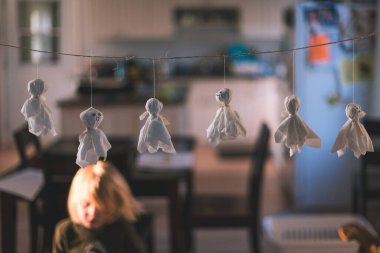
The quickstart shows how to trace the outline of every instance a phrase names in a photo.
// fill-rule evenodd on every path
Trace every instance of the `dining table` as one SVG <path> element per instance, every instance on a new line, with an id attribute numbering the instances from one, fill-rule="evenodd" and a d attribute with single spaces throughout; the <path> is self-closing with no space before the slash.
<path id="1" fill-rule="evenodd" d="M 185 251 L 190 232 L 191 203 L 193 186 L 194 148 L 194 139 L 189 136 L 172 136 L 172 142 L 178 153 L 166 155 L 161 152 L 154 154 L 139 154 L 136 150 L 137 140 L 130 137 L 112 137 L 108 138 L 112 146 L 107 155 L 107 161 L 115 165 L 125 177 L 130 186 L 133 193 L 136 197 L 148 196 L 166 198 L 168 205 L 168 212 L 170 251 L 174 253 L 180 253 Z M 79 167 L 75 162 L 79 143 L 78 139 L 63 136 L 43 149 L 44 170 L 46 179 L 45 186 L 51 194 L 51 200 L 55 202 L 53 212 L 61 213 L 61 218 L 67 215 L 66 201 L 69 188 L 72 179 Z M 14 253 L 16 248 L 17 197 L 2 191 L 0 197 L 2 235 L 2 252 Z"/>

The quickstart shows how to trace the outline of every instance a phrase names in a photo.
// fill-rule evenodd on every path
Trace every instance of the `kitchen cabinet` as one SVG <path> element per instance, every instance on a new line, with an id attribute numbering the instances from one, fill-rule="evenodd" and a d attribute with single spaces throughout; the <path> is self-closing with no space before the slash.
<path id="1" fill-rule="evenodd" d="M 266 78 L 227 78 L 224 87 L 223 78 L 191 78 L 187 80 L 187 97 L 177 103 L 164 102 L 164 107 L 162 113 L 169 121 L 168 130 L 173 135 L 193 135 L 200 145 L 209 145 L 206 136 L 206 130 L 214 118 L 219 107 L 215 99 L 215 93 L 222 88 L 226 87 L 232 90 L 232 99 L 230 105 L 240 115 L 241 120 L 247 131 L 247 136 L 233 141 L 222 142 L 221 145 L 239 145 L 248 146 L 255 142 L 262 122 L 266 122 L 273 133 L 281 121 L 281 114 L 284 110 L 283 101 L 286 95 L 286 86 L 283 81 L 272 77 Z M 104 113 L 104 119 L 100 127 L 109 136 L 138 136 L 139 132 L 145 121 L 140 121 L 139 117 L 145 110 L 145 101 L 135 102 L 125 99 L 121 101 L 109 100 L 101 102 L 94 102 L 95 108 Z M 61 135 L 66 136 L 79 136 L 85 129 L 79 117 L 80 113 L 88 108 L 88 104 L 83 102 L 87 99 L 73 98 L 61 102 L 59 106 L 61 110 Z M 280 144 L 271 146 L 281 148 Z"/>
<path id="2" fill-rule="evenodd" d="M 100 0 L 95 0 L 94 3 L 87 12 L 91 12 L 90 17 L 91 23 L 96 24 L 90 29 L 93 29 L 94 40 L 101 41 L 105 41 L 115 39 L 159 39 L 171 37 L 174 33 L 173 11 L 178 7 L 184 8 L 189 7 L 237 7 L 240 11 L 240 21 L 239 28 L 243 37 L 252 38 L 277 39 L 283 34 L 282 12 L 287 7 L 293 5 L 293 0 L 285 0 L 281 1 L 271 0 L 264 1 L 230 0 L 207 1 L 207 5 L 202 1 L 188 0 L 176 1 L 168 0 L 160 1 L 138 0 L 131 0 L 127 1 L 121 0 L 108 1 Z"/>
<path id="3" fill-rule="evenodd" d="M 115 39 L 139 39 L 162 38 L 170 37 L 173 33 L 172 20 L 172 12 L 171 7 L 168 1 L 131 0 L 127 1 L 121 0 L 108 1 L 100 0 L 96 0 L 95 4 L 92 8 L 91 19 L 95 25 L 92 29 L 94 30 L 93 32 L 94 40 L 99 41 L 105 41 Z"/>
<path id="4" fill-rule="evenodd" d="M 238 138 L 233 144 L 249 144 L 254 143 L 260 128 L 261 122 L 266 122 L 274 132 L 281 120 L 281 113 L 284 109 L 282 102 L 285 95 L 280 91 L 285 90 L 285 85 L 281 80 L 274 78 L 244 79 L 246 78 L 227 78 L 225 87 L 222 78 L 201 78 L 195 79 L 189 83 L 190 88 L 190 92 L 188 96 L 189 118 L 191 132 L 197 139 L 198 143 L 207 145 L 206 130 L 214 118 L 219 107 L 215 99 L 215 93 L 224 87 L 231 89 L 232 93 L 231 108 L 238 112 L 242 122 L 247 131 L 247 136 Z"/>
<path id="5" fill-rule="evenodd" d="M 268 0 L 264 1 L 239 1 L 240 8 L 241 12 L 241 20 L 240 31 L 243 37 L 247 38 L 274 39 L 279 39 L 283 34 L 285 25 L 283 23 L 282 12 L 288 7 L 294 4 L 294 0 L 284 0 L 280 1 L 276 0 Z"/>

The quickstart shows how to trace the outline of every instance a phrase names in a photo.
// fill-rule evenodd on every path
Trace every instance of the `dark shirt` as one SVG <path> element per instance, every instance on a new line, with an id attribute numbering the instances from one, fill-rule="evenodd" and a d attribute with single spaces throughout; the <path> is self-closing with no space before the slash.
<path id="1" fill-rule="evenodd" d="M 142 241 L 131 224 L 122 219 L 119 219 L 112 223 L 106 225 L 98 230 L 87 229 L 81 225 L 73 223 L 70 219 L 65 219 L 56 225 L 53 244 L 53 253 L 146 253 L 146 251 Z"/>

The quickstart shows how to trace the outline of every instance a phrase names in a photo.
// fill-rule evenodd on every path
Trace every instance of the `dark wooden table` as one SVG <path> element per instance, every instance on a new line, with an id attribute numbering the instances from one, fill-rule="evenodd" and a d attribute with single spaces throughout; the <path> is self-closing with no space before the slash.
<path id="1" fill-rule="evenodd" d="M 170 235 L 171 253 L 177 253 L 184 252 L 186 240 L 190 230 L 189 218 L 191 214 L 192 185 L 193 173 L 193 168 L 177 170 L 162 170 L 158 172 L 146 170 L 137 170 L 135 163 L 136 153 L 135 140 L 128 138 L 108 138 L 112 146 L 108 153 L 107 160 L 114 164 L 122 173 L 130 184 L 132 191 L 135 196 L 141 196 L 164 197 L 168 199 L 169 211 L 168 215 L 170 230 Z M 66 201 L 70 183 L 72 179 L 79 167 L 75 163 L 77 150 L 79 143 L 77 139 L 60 139 L 46 148 L 43 153 L 43 157 L 45 162 L 48 186 L 54 199 L 58 200 L 55 206 L 57 212 L 61 212 L 66 209 Z M 15 203 L 17 198 L 8 194 L 1 193 L 0 203 L 1 207 L 2 241 L 2 252 L 13 253 L 15 252 L 17 212 Z M 177 149 L 185 148 L 192 152 L 193 145 L 187 145 L 188 138 L 178 138 L 176 143 L 176 138 L 174 137 L 173 142 Z M 181 197 L 180 190 L 180 184 L 185 184 L 186 193 Z"/>

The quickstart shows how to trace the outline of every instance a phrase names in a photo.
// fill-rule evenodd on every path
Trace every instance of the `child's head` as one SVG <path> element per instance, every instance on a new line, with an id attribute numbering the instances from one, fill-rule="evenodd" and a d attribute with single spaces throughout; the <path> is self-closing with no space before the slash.
<path id="1" fill-rule="evenodd" d="M 79 169 L 72 181 L 68 199 L 68 209 L 70 217 L 74 223 L 78 223 L 88 228 L 98 228 L 107 223 L 112 222 L 121 217 L 133 222 L 136 218 L 136 215 L 142 211 L 140 204 L 133 197 L 128 185 L 118 170 L 109 164 L 104 162 L 98 161 L 96 165 L 90 165 L 85 168 Z"/>

